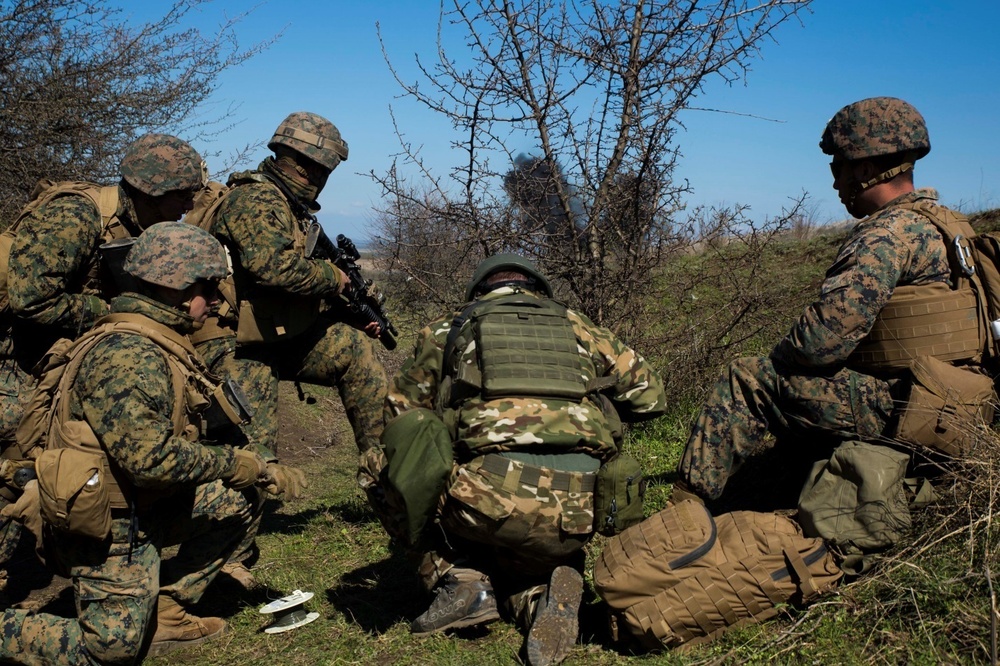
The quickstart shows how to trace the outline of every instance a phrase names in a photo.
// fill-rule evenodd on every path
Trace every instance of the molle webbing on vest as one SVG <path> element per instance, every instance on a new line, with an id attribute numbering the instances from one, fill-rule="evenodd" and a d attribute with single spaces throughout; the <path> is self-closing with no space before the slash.
<path id="1" fill-rule="evenodd" d="M 486 400 L 511 396 L 528 397 L 533 396 L 559 398 L 576 401 L 582 400 L 587 391 L 574 330 L 566 315 L 564 307 L 551 301 L 516 297 L 488 301 L 475 309 L 472 318 L 476 333 L 476 346 L 482 372 L 482 395 Z"/>
<path id="2" fill-rule="evenodd" d="M 946 361 L 958 361 L 974 359 L 982 351 L 983 343 L 976 293 L 970 288 L 952 290 L 946 282 L 924 285 L 898 287 L 880 313 L 871 331 L 848 359 L 848 366 L 862 370 L 900 370 L 909 367 L 914 359 L 921 356 L 931 356 Z"/>

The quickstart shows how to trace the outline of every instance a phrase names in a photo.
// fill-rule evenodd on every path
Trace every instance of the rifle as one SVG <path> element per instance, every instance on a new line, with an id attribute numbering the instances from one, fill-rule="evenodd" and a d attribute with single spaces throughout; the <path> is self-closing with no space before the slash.
<path id="1" fill-rule="evenodd" d="M 381 292 L 372 289 L 372 281 L 364 279 L 357 261 L 361 256 L 353 241 L 342 234 L 338 234 L 336 246 L 329 238 L 318 222 L 313 220 L 307 230 L 305 253 L 306 258 L 324 259 L 330 261 L 348 276 L 351 284 L 349 291 L 342 296 L 346 301 L 348 309 L 357 316 L 363 324 L 376 323 L 380 329 L 378 338 L 387 350 L 395 350 L 397 332 L 381 308 L 385 298 Z"/>

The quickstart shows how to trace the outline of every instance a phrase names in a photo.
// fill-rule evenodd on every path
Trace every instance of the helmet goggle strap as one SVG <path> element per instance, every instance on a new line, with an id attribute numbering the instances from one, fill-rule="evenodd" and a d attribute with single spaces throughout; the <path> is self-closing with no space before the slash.
<path id="1" fill-rule="evenodd" d="M 276 130 L 276 134 L 295 139 L 314 147 L 321 149 L 330 149 L 334 151 L 340 160 L 346 160 L 347 154 L 344 143 L 336 140 L 325 137 L 297 128 L 283 124 Z"/>

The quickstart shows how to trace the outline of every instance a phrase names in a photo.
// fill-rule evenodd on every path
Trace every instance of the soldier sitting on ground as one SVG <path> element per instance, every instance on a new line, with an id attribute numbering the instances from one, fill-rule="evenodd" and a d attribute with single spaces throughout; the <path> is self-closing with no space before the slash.
<path id="1" fill-rule="evenodd" d="M 830 156 L 833 186 L 849 214 L 859 218 L 825 277 L 818 296 L 768 356 L 733 360 L 715 385 L 692 430 L 679 467 L 679 481 L 674 488 L 674 499 L 697 497 L 708 501 L 720 497 L 730 476 L 743 460 L 774 445 L 813 447 L 824 441 L 862 440 L 872 442 L 900 440 L 907 429 L 901 419 L 916 376 L 913 371 L 945 373 L 956 404 L 964 402 L 960 385 L 981 383 L 980 361 L 986 345 L 983 306 L 960 267 L 965 258 L 957 255 L 953 243 L 945 243 L 945 232 L 972 235 L 965 219 L 939 204 L 934 189 L 914 189 L 914 162 L 930 153 L 930 142 L 924 119 L 907 101 L 878 96 L 847 105 L 835 114 L 824 130 L 819 148 Z M 909 444 L 940 446 L 941 427 L 959 436 L 974 429 L 959 416 L 942 413 L 940 419 L 928 416 L 931 406 L 914 404 L 908 411 L 934 427 L 909 434 Z"/>

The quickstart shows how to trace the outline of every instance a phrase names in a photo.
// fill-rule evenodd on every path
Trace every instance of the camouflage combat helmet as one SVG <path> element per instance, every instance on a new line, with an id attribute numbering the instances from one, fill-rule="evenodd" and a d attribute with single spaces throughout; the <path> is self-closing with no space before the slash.
<path id="1" fill-rule="evenodd" d="M 467 302 L 473 300 L 480 285 L 491 275 L 500 271 L 517 271 L 526 275 L 533 279 L 535 287 L 551 298 L 553 294 L 550 284 L 544 275 L 540 273 L 533 263 L 521 256 L 509 252 L 488 257 L 477 266 L 471 279 L 467 286 L 466 295 Z"/>
<path id="2" fill-rule="evenodd" d="M 200 189 L 207 181 L 207 171 L 203 159 L 195 149 L 182 139 L 170 135 L 151 133 L 143 136 L 133 142 L 126 151 L 120 165 L 120 172 L 125 181 L 140 191 L 151 196 L 159 196 L 171 191 Z"/>
<path id="3" fill-rule="evenodd" d="M 221 280 L 227 276 L 228 267 L 223 247 L 211 234 L 190 224 L 179 222 L 161 222 L 151 226 L 140 235 L 127 255 L 123 268 L 129 274 L 146 282 L 181 291 L 200 280 Z"/>
<path id="4" fill-rule="evenodd" d="M 819 145 L 824 154 L 838 156 L 846 160 L 854 160 L 908 153 L 907 158 L 911 161 L 924 157 L 930 150 L 929 136 L 924 119 L 912 105 L 900 99 L 889 97 L 874 97 L 850 104 L 839 110 L 827 124 Z"/>
<path id="5" fill-rule="evenodd" d="M 348 145 L 342 138 L 337 128 L 328 120 L 316 114 L 305 112 L 293 112 L 279 126 L 267 146 L 273 151 L 277 145 L 285 146 L 331 170 L 335 169 L 341 161 L 346 161 L 348 157 Z"/>

